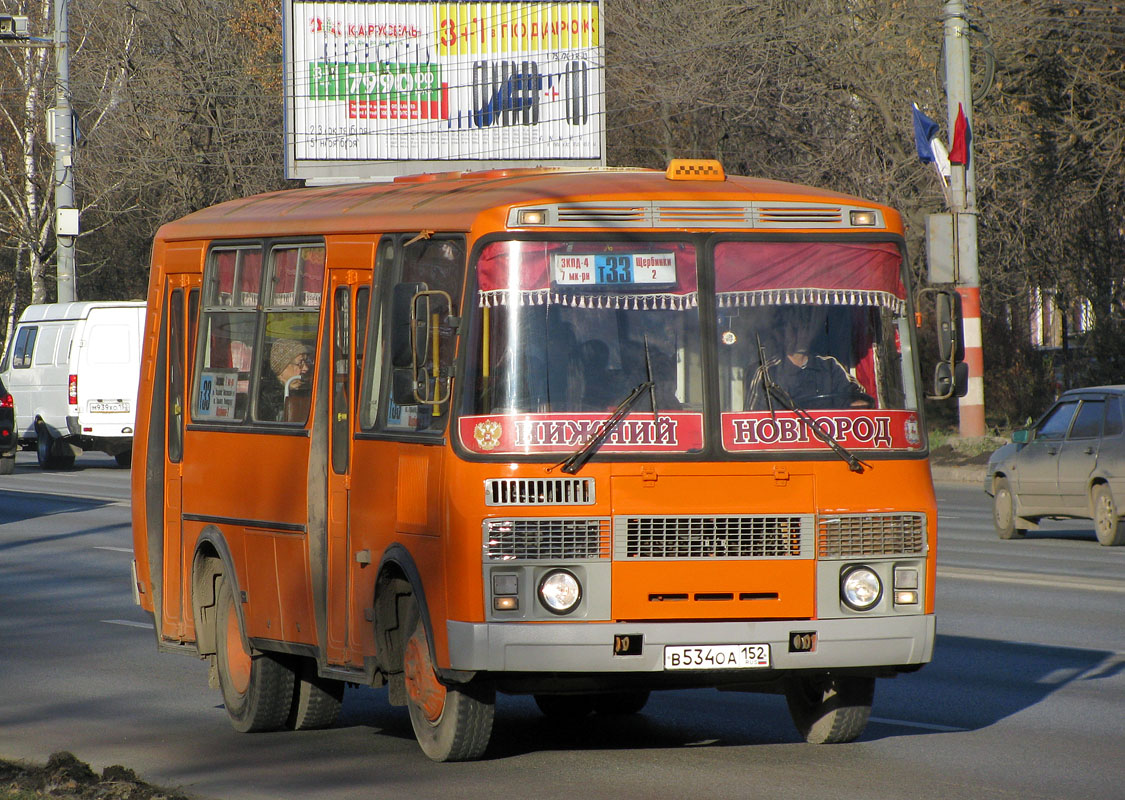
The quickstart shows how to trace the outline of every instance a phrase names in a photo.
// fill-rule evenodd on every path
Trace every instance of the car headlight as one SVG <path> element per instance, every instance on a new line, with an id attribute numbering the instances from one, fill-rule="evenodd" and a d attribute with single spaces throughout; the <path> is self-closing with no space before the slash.
<path id="1" fill-rule="evenodd" d="M 581 586 L 576 576 L 567 570 L 557 569 L 549 572 L 543 576 L 538 585 L 538 594 L 541 604 L 550 612 L 554 614 L 567 614 L 574 610 L 580 602 L 582 593 Z"/>
<path id="2" fill-rule="evenodd" d="M 841 598 L 848 607 L 858 611 L 865 611 L 870 609 L 878 603 L 882 594 L 882 585 L 879 577 L 873 569 L 865 566 L 855 566 L 845 570 L 841 577 Z"/>

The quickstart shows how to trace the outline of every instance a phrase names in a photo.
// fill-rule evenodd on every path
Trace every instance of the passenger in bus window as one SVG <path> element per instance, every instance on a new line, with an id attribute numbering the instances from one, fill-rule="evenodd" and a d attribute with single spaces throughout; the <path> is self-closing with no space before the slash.
<path id="1" fill-rule="evenodd" d="M 826 310 L 811 306 L 791 306 L 778 309 L 774 318 L 774 331 L 781 344 L 781 356 L 765 356 L 770 379 L 787 392 L 797 406 L 804 408 L 871 408 L 875 401 L 834 356 L 817 354 L 814 344 L 822 334 L 826 337 Z M 770 407 L 764 395 L 762 370 L 755 365 L 748 394 L 748 407 L 757 410 Z"/>
<path id="2" fill-rule="evenodd" d="M 291 422 L 304 421 L 307 417 L 311 384 L 311 375 L 314 359 L 312 346 L 294 339 L 278 339 L 271 347 L 268 361 L 271 372 L 264 375 L 258 401 L 258 419 L 266 421 L 280 421 Z"/>

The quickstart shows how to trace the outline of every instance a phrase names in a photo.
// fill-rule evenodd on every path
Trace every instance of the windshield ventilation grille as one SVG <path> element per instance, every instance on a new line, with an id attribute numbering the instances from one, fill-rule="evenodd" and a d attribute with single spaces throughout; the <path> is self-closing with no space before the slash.
<path id="1" fill-rule="evenodd" d="M 775 206 L 762 206 L 757 209 L 757 227 L 780 227 L 784 228 L 795 227 L 803 228 L 824 226 L 839 227 L 844 225 L 842 210 L 838 207 L 824 206 L 799 207 L 793 206 L 780 207 Z"/>
<path id="2" fill-rule="evenodd" d="M 568 560 L 589 560 L 608 559 L 610 554 L 610 522 L 608 518 L 580 519 L 490 519 L 483 523 L 485 561 Z"/>
<path id="3" fill-rule="evenodd" d="M 589 478 L 555 478 L 551 479 L 491 479 L 485 481 L 485 501 L 487 506 L 560 505 L 592 505 L 595 501 L 595 481 Z"/>
<path id="4" fill-rule="evenodd" d="M 751 207 L 739 205 L 722 206 L 714 204 L 694 206 L 669 206 L 654 204 L 654 227 L 670 227 L 745 228 L 752 226 L 753 212 Z"/>
<path id="5" fill-rule="evenodd" d="M 821 517 L 818 526 L 818 557 L 823 558 L 849 558 L 858 557 L 912 555 L 924 553 L 926 547 L 925 532 L 925 514 L 871 514 L 827 517 Z"/>
<path id="6" fill-rule="evenodd" d="M 596 226 L 611 226 L 647 227 L 651 225 L 649 206 L 630 203 L 607 203 L 605 204 L 561 204 L 557 206 L 557 222 L 561 225 L 579 226 L 583 225 Z"/>
<path id="7" fill-rule="evenodd" d="M 643 559 L 664 560 L 695 559 L 714 560 L 779 559 L 812 559 L 813 517 L 806 515 L 777 516 L 769 515 L 748 516 L 685 516 L 669 517 L 619 516 L 614 519 L 614 559 L 619 561 Z"/>

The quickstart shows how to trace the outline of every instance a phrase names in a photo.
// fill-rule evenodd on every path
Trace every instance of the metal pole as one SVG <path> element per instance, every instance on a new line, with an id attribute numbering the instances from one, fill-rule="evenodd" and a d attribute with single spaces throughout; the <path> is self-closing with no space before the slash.
<path id="1" fill-rule="evenodd" d="M 56 67 L 55 105 L 54 114 L 55 180 L 57 302 L 72 302 L 76 300 L 75 272 L 75 241 L 78 234 L 77 210 L 74 201 L 72 158 L 73 133 L 70 100 L 68 38 L 68 0 L 54 0 Z"/>
<path id="2" fill-rule="evenodd" d="M 962 436 L 983 436 L 985 432 L 982 343 L 977 242 L 977 220 L 975 174 L 975 160 L 969 142 L 967 165 L 951 165 L 951 194 L 953 215 L 955 282 L 962 299 L 966 359 L 969 369 L 968 393 L 959 401 L 959 431 Z M 963 111 L 971 131 L 973 117 L 968 34 L 969 29 L 964 0 L 946 0 L 943 9 L 948 128 L 952 137 L 959 106 Z"/>

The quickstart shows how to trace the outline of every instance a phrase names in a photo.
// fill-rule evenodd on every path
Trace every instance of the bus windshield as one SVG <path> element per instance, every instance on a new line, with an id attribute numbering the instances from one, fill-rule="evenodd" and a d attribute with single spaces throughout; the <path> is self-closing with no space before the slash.
<path id="1" fill-rule="evenodd" d="M 727 453 L 786 450 L 827 450 L 823 439 L 807 429 L 809 415 L 845 447 L 865 450 L 921 448 L 917 395 L 909 350 L 911 338 L 899 248 L 888 242 L 718 241 L 704 259 L 697 259 L 697 241 L 625 241 L 499 241 L 482 247 L 476 264 L 478 279 L 459 429 L 462 444 L 471 451 L 489 455 L 569 452 L 585 443 L 620 402 L 651 375 L 654 399 L 642 398 L 602 446 L 600 453 L 659 452 L 687 454 L 701 451 L 709 439 L 720 438 Z M 704 386 L 716 386 L 721 430 L 705 431 Z M 714 344 L 703 342 L 700 311 L 710 305 L 716 323 Z M 703 298 L 697 278 L 698 270 L 714 268 L 714 295 Z M 702 357 L 709 345 L 715 358 Z"/>

